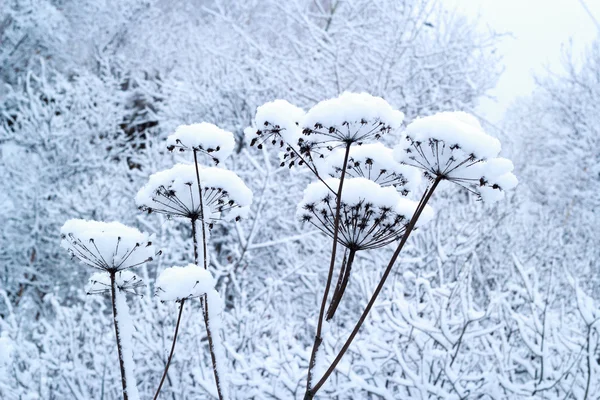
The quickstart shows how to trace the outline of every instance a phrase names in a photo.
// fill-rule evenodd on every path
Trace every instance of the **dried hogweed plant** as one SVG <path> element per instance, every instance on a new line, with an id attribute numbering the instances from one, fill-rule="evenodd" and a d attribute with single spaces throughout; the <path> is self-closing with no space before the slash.
<path id="1" fill-rule="evenodd" d="M 442 181 L 455 183 L 485 201 L 498 201 L 517 184 L 511 161 L 497 157 L 500 150 L 499 141 L 485 133 L 476 118 L 464 112 L 445 112 L 415 120 L 398 136 L 404 116 L 381 98 L 364 93 L 346 93 L 336 98 L 322 101 L 306 112 L 282 99 L 258 107 L 255 119 L 255 127 L 245 130 L 251 146 L 261 147 L 269 143 L 284 149 L 282 166 L 306 166 L 318 180 L 307 187 L 297 212 L 299 221 L 317 228 L 332 239 L 331 255 L 308 368 L 305 399 L 313 399 L 331 375 L 357 335 L 381 291 L 399 255 L 413 230 L 433 218 L 433 211 L 427 204 Z M 395 244 L 396 248 L 364 310 L 332 362 L 323 368 L 322 376 L 315 376 L 316 365 L 324 363 L 322 343 L 326 324 L 333 319 L 348 283 L 355 253 Z M 420 177 L 425 177 L 427 184 L 418 201 L 412 201 L 404 196 L 418 192 Z M 344 248 L 344 256 L 337 271 L 338 280 L 332 290 L 338 245 Z M 380 140 L 388 135 L 398 143 L 394 149 L 387 148 Z"/>
<path id="2" fill-rule="evenodd" d="M 207 337 L 218 399 L 227 399 L 227 391 L 224 350 L 220 334 L 220 318 L 222 303 L 209 268 L 209 247 L 210 231 L 214 225 L 225 219 L 239 219 L 247 213 L 252 200 L 252 192 L 234 172 L 220 168 L 201 165 L 198 160 L 203 159 L 216 164 L 230 156 L 235 143 L 233 134 L 208 123 L 179 126 L 175 133 L 167 138 L 167 150 L 192 153 L 193 164 L 178 164 L 169 169 L 151 175 L 147 184 L 139 190 L 135 199 L 139 209 L 148 213 L 163 214 L 170 218 L 185 221 L 191 225 L 193 250 L 193 263 L 183 267 L 174 266 L 161 272 L 156 281 L 156 294 L 161 301 L 173 301 L 179 303 L 179 310 L 169 356 L 153 399 L 158 399 L 173 357 L 185 302 L 194 299 L 200 300 Z M 133 328 L 128 312 L 125 293 L 133 293 L 144 283 L 129 269 L 153 260 L 157 253 L 148 235 L 116 222 L 109 223 L 81 220 L 68 220 L 61 230 L 62 246 L 83 263 L 101 271 L 92 275 L 86 290 L 88 294 L 111 293 L 116 337 L 121 370 L 123 393 L 124 400 L 138 400 L 139 396 L 134 375 L 133 350 L 131 339 Z"/>

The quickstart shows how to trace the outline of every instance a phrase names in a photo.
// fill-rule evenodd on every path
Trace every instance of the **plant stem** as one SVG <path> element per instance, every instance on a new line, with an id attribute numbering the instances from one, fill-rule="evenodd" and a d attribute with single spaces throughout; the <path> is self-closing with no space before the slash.
<path id="1" fill-rule="evenodd" d="M 198 265 L 198 241 L 196 235 L 196 230 L 195 223 L 199 220 L 201 224 L 202 234 L 203 258 L 203 266 L 206 270 L 208 266 L 208 261 L 206 233 L 206 226 L 204 218 L 204 213 L 201 183 L 197 159 L 197 151 L 193 150 L 194 160 L 199 196 L 200 207 L 199 210 L 200 214 L 198 219 L 192 219 L 192 231 L 194 246 L 194 254 L 195 264 Z M 224 398 L 222 391 L 220 378 L 217 366 L 217 361 L 214 348 L 213 335 L 210 324 L 209 308 L 208 303 L 208 297 L 205 293 L 201 298 L 201 303 L 203 310 L 204 319 L 213 369 L 219 400 L 223 400 Z"/>
<path id="2" fill-rule="evenodd" d="M 220 378 L 217 366 L 217 362 L 212 332 L 210 325 L 209 311 L 208 300 L 208 296 L 205 294 L 201 299 L 202 306 L 203 308 L 204 320 L 207 332 L 207 336 L 209 344 L 209 348 L 213 367 L 213 371 L 217 388 L 219 400 L 223 400 L 224 398 L 222 391 Z"/>
<path id="3" fill-rule="evenodd" d="M 356 251 L 355 249 L 350 249 L 345 265 L 340 273 L 340 276 L 330 304 L 330 306 L 327 312 L 326 319 L 327 321 L 331 320 L 334 316 L 343 296 L 348 283 L 353 263 L 355 257 Z"/>
<path id="4" fill-rule="evenodd" d="M 316 361 L 316 353 L 321 344 L 322 340 L 321 336 L 325 310 L 334 270 L 338 240 L 341 200 L 344 180 L 345 178 L 351 143 L 347 143 L 346 148 L 339 185 L 336 198 L 336 211 L 334 223 L 333 243 L 327 280 L 320 309 L 320 310 L 316 333 L 308 369 L 306 390 L 307 394 L 311 390 L 312 370 Z"/>
<path id="5" fill-rule="evenodd" d="M 121 375 L 123 399 L 128 400 L 126 376 L 123 355 L 119 325 L 117 317 L 116 292 L 118 289 L 116 283 L 116 271 L 110 271 L 111 291 L 111 299 L 113 315 L 113 319 L 115 330 L 116 339 Z"/>
<path id="6" fill-rule="evenodd" d="M 180 303 L 180 309 L 177 320 L 174 335 L 171 349 L 164 371 L 160 382 L 157 390 L 153 398 L 155 400 L 157 400 L 162 387 L 165 380 L 167 376 L 168 371 L 174 352 L 178 334 L 180 323 L 185 302 L 185 299 L 182 299 Z"/>
<path id="7" fill-rule="evenodd" d="M 203 246 L 203 252 L 204 256 L 203 259 L 204 269 L 207 269 L 207 250 L 206 233 L 206 229 L 204 215 L 203 203 L 201 183 L 198 166 L 197 159 L 197 154 L 196 150 L 193 151 L 194 157 L 194 161 L 197 180 L 198 190 L 199 194 L 200 218 L 202 228 Z M 197 265 L 197 255 L 195 252 L 196 260 Z"/>
<path id="8" fill-rule="evenodd" d="M 416 224 L 422 212 L 442 178 L 438 176 L 431 187 L 425 191 L 417 208 L 406 229 L 406 230 L 385 271 L 366 307 L 352 331 L 349 337 L 336 357 L 330 366 L 316 385 L 311 389 L 307 389 L 304 400 L 313 399 L 315 395 L 331 375 L 349 347 L 360 329 L 383 287 L 392 269 L 394 264 Z"/>

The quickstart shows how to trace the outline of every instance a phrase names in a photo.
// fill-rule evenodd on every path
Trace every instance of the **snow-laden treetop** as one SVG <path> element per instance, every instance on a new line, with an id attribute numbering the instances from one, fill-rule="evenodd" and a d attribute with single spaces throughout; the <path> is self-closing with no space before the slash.
<path id="1" fill-rule="evenodd" d="M 407 126 L 404 140 L 394 150 L 394 156 L 397 161 L 422 170 L 428 178 L 450 181 L 457 184 L 485 200 L 491 202 L 504 198 L 504 191 L 512 189 L 519 183 L 513 173 L 513 165 L 509 160 L 497 157 L 501 149 L 500 141 L 485 133 L 477 119 L 472 115 L 462 112 L 442 112 L 431 116 L 417 119 Z"/>
<path id="2" fill-rule="evenodd" d="M 172 151 L 176 149 L 182 152 L 191 150 L 201 152 L 211 157 L 217 163 L 227 158 L 232 152 L 235 145 L 235 141 L 233 133 L 224 130 L 211 123 L 204 122 L 195 124 L 179 126 L 173 134 L 168 137 L 166 142 L 168 150 Z"/>
<path id="3" fill-rule="evenodd" d="M 183 267 L 175 266 L 164 270 L 158 277 L 156 283 L 157 295 L 161 301 L 178 301 L 201 296 L 214 290 L 215 283 L 214 279 L 209 271 L 201 267 L 194 264 L 189 264 Z"/>
<path id="4" fill-rule="evenodd" d="M 77 258 L 83 263 L 94 268 L 110 272 L 115 272 L 134 267 L 152 260 L 157 253 L 148 234 L 141 232 L 135 228 L 129 227 L 118 222 L 105 222 L 77 219 L 70 219 L 61 227 L 61 246 L 66 249 L 73 256 Z"/>
<path id="5" fill-rule="evenodd" d="M 391 149 L 378 142 L 379 143 L 366 144 L 359 146 L 355 146 L 350 149 L 349 157 L 346 172 L 346 177 L 363 177 L 373 181 L 382 186 L 394 186 L 396 189 L 404 194 L 416 190 L 421 180 L 422 173 L 417 169 L 400 163 L 395 160 Z M 317 165 L 320 172 L 337 178 L 341 175 L 345 153 L 345 149 L 336 149 L 323 159 L 317 160 Z"/>
<path id="6" fill-rule="evenodd" d="M 117 287 L 124 292 L 135 293 L 137 288 L 144 286 L 142 279 L 130 270 L 116 272 L 115 281 Z M 97 272 L 90 277 L 88 283 L 85 288 L 86 294 L 100 294 L 109 293 L 111 289 L 110 275 L 105 272 Z"/>
<path id="7" fill-rule="evenodd" d="M 404 232 L 417 207 L 417 203 L 403 197 L 391 186 L 383 187 L 368 179 L 360 177 L 345 179 L 341 199 L 339 242 L 348 248 L 360 250 L 380 247 L 399 239 Z M 333 237 L 336 209 L 336 200 L 328 187 L 335 188 L 339 187 L 339 179 L 331 178 L 324 182 L 319 181 L 311 183 L 305 190 L 303 198 L 297 208 L 297 216 L 301 221 L 310 223 L 328 235 Z M 426 206 L 419 220 L 419 227 L 433 219 L 433 210 Z"/>

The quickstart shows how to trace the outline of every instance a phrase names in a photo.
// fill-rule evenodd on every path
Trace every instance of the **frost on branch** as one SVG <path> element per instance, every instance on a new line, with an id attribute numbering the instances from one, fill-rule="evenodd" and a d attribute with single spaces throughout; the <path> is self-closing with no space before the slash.
<path id="1" fill-rule="evenodd" d="M 374 143 L 351 147 L 346 172 L 347 178 L 358 177 L 366 178 L 382 186 L 393 186 L 404 195 L 416 190 L 421 180 L 421 174 L 418 169 L 402 164 L 396 161 L 393 156 L 393 150 L 388 148 L 381 143 Z M 326 158 L 317 163 L 319 169 L 318 170 L 338 179 L 341 175 L 345 153 L 345 149 L 336 149 L 329 154 Z"/>
<path id="2" fill-rule="evenodd" d="M 181 152 L 188 151 L 198 151 L 207 155 L 214 160 L 217 164 L 228 157 L 232 153 L 235 143 L 234 135 L 230 132 L 224 130 L 211 123 L 203 122 L 198 124 L 184 125 L 179 126 L 174 133 L 167 138 L 166 144 L 169 151 L 177 150 Z"/>
<path id="3" fill-rule="evenodd" d="M 338 97 L 321 101 L 308 111 L 302 122 L 302 131 L 305 136 L 304 140 L 312 149 L 319 148 L 325 148 L 332 149 L 352 143 L 362 144 L 362 143 L 379 139 L 383 134 L 388 133 L 400 127 L 404 117 L 403 113 L 395 109 L 383 99 L 366 93 L 357 93 L 345 92 Z"/>
<path id="4" fill-rule="evenodd" d="M 338 242 L 349 249 L 360 250 L 379 248 L 400 239 L 417 207 L 417 203 L 403 197 L 392 187 L 382 187 L 376 183 L 365 178 L 350 178 L 345 181 L 341 199 L 341 206 Z M 319 181 L 311 184 L 304 190 L 304 196 L 297 209 L 297 215 L 301 221 L 310 223 L 327 235 L 333 237 L 334 231 L 336 208 L 336 200 L 327 186 L 332 187 L 339 187 L 339 179 L 332 178 L 325 181 L 326 185 Z M 433 210 L 426 206 L 419 220 L 420 226 L 433 218 Z"/>
<path id="5" fill-rule="evenodd" d="M 178 164 L 170 169 L 158 172 L 150 176 L 148 183 L 140 189 L 136 196 L 136 203 L 141 210 L 169 215 L 196 219 L 200 217 L 200 206 L 198 185 L 195 166 L 191 164 Z M 243 217 L 252 200 L 252 192 L 234 172 L 216 167 L 206 167 L 198 165 L 201 178 L 200 185 L 202 189 L 204 222 L 210 225 L 219 220 L 224 216 L 237 219 Z"/>
<path id="6" fill-rule="evenodd" d="M 61 229 L 61 246 L 66 249 L 72 256 L 77 258 L 83 263 L 94 268 L 110 272 L 120 271 L 137 266 L 152 260 L 156 253 L 148 234 L 142 233 L 136 229 L 117 222 L 103 222 L 78 219 L 71 219 L 66 222 Z"/>
<path id="7" fill-rule="evenodd" d="M 214 279 L 209 271 L 195 264 L 189 264 L 184 267 L 176 266 L 165 269 L 158 277 L 156 283 L 157 291 L 157 295 L 161 301 L 179 301 L 200 296 L 208 293 L 214 289 L 215 284 Z"/>
<path id="8" fill-rule="evenodd" d="M 500 141 L 485 133 L 475 117 L 465 112 L 442 112 L 432 116 L 416 119 L 405 129 L 406 141 L 394 149 L 394 155 L 397 161 L 421 169 L 429 179 L 447 180 L 457 184 L 486 201 L 494 201 L 502 198 L 505 190 L 513 189 L 519 183 L 512 173 L 513 166 L 509 160 L 496 158 L 501 149 Z"/>
<path id="9" fill-rule="evenodd" d="M 142 279 L 129 270 L 117 272 L 115 276 L 116 284 L 117 288 L 122 291 L 133 294 L 137 294 L 136 288 L 137 289 L 144 286 Z M 106 272 L 97 272 L 91 276 L 85 288 L 86 294 L 102 294 L 109 293 L 111 289 L 110 275 Z"/>

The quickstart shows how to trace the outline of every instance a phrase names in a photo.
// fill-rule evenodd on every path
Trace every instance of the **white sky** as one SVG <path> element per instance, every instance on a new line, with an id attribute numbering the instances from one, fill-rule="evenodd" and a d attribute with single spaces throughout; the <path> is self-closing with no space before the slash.
<path id="1" fill-rule="evenodd" d="M 498 32 L 512 32 L 512 37 L 506 37 L 498 47 L 504 61 L 505 71 L 496 88 L 489 93 L 498 101 L 483 99 L 478 111 L 491 121 L 496 122 L 501 118 L 506 108 L 516 97 L 530 94 L 534 86 L 533 74 L 544 74 L 546 65 L 554 71 L 560 71 L 560 63 L 563 47 L 572 41 L 576 53 L 580 54 L 600 32 L 594 21 L 586 11 L 579 0 L 442 0 L 444 4 L 449 6 L 456 5 L 463 14 L 476 19 L 484 28 L 488 27 Z M 583 0 L 596 20 L 600 20 L 600 0 Z"/>

